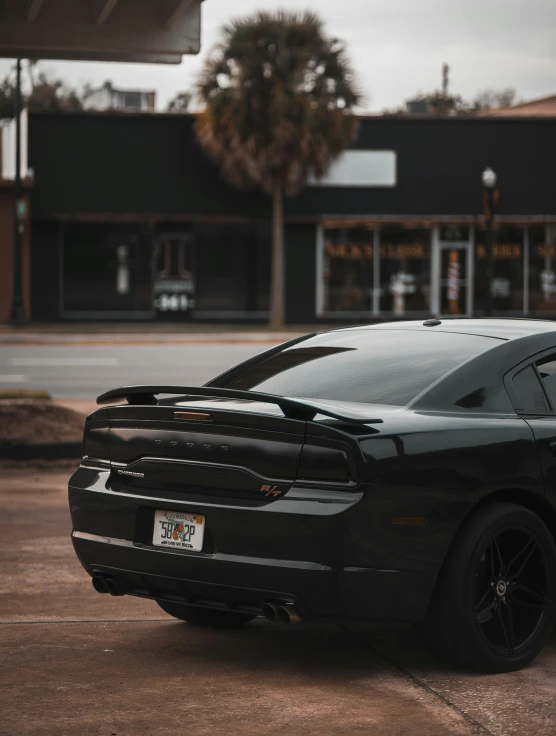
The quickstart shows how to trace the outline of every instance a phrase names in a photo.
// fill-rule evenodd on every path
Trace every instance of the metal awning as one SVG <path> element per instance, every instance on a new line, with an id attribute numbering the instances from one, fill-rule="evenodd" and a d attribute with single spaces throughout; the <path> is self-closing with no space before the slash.
<path id="1" fill-rule="evenodd" d="M 135 62 L 180 63 L 184 54 L 197 54 L 200 49 L 200 0 L 0 0 L 0 57 L 43 58 Z"/>

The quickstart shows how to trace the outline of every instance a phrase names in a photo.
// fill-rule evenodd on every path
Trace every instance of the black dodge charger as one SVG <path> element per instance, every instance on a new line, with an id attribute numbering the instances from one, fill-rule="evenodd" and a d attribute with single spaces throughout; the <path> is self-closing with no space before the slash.
<path id="1" fill-rule="evenodd" d="M 69 482 L 74 549 L 98 592 L 152 598 L 167 614 L 192 623 L 223 627 L 240 627 L 259 615 L 281 622 L 397 620 L 420 622 L 433 653 L 449 662 L 490 672 L 514 670 L 532 661 L 548 639 L 556 616 L 556 323 L 530 320 L 430 320 L 341 329 L 305 336 L 272 349 L 228 371 L 204 386 L 132 386 L 110 391 L 97 399 L 103 407 L 86 419 L 83 462 Z"/>

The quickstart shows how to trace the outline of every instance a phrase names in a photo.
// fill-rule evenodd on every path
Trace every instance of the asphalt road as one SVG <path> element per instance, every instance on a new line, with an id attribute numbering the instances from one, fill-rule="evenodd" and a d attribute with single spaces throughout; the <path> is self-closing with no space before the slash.
<path id="1" fill-rule="evenodd" d="M 90 345 L 0 345 L 0 389 L 37 389 L 49 391 L 54 398 L 93 399 L 104 391 L 124 385 L 145 384 L 201 385 L 228 368 L 272 346 L 272 342 L 266 343 L 261 342 L 254 344 L 234 344 L 216 343 L 166 344 L 160 343 L 133 345 L 106 343 Z"/>
<path id="2" fill-rule="evenodd" d="M 256 620 L 240 631 L 210 630 L 179 622 L 162 613 L 154 602 L 129 597 L 117 598 L 96 594 L 71 549 L 66 486 L 71 469 L 0 469 L 0 736 L 164 736 L 176 734 L 223 736 L 276 736 L 284 734 L 326 736 L 473 736 L 553 736 L 556 731 L 556 636 L 532 666 L 518 673 L 493 676 L 478 675 L 441 666 L 426 653 L 416 632 L 409 626 L 377 626 L 365 633 L 305 624 L 290 626 Z"/>

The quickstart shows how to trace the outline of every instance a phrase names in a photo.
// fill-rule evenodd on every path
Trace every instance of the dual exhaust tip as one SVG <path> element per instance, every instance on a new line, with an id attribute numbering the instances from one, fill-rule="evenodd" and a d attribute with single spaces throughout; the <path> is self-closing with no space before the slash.
<path id="1" fill-rule="evenodd" d="M 302 618 L 296 608 L 292 603 L 281 603 L 270 601 L 263 602 L 262 612 L 266 619 L 272 622 L 280 622 L 286 624 L 296 624 L 301 622 Z"/>
<path id="2" fill-rule="evenodd" d="M 266 619 L 272 622 L 278 622 L 286 624 L 296 624 L 301 622 L 302 618 L 296 608 L 292 603 L 282 603 L 271 601 L 267 601 L 263 603 L 262 612 Z M 103 574 L 95 573 L 92 577 L 92 585 L 96 592 L 113 596 L 123 596 L 126 592 L 125 588 L 113 577 Z"/>
<path id="3" fill-rule="evenodd" d="M 109 576 L 96 573 L 92 577 L 92 584 L 94 588 L 98 593 L 107 594 L 114 596 L 123 596 L 126 592 L 121 585 L 113 578 Z"/>

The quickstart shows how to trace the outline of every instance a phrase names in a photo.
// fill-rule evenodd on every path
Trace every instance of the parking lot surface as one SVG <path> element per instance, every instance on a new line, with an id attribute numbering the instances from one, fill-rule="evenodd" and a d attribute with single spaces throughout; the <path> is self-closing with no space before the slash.
<path id="1" fill-rule="evenodd" d="M 171 619 L 151 601 L 97 595 L 71 549 L 66 489 L 71 466 L 17 467 L 6 465 L 0 468 L 0 732 L 4 736 L 114 736 L 171 734 L 313 734 L 393 736 L 443 736 L 475 734 L 553 736 L 556 732 L 556 636 L 534 664 L 520 673 L 486 676 L 445 668 L 428 656 L 412 626 L 379 625 L 365 631 L 308 625 L 290 626 L 257 620 L 241 631 L 207 630 Z"/>

